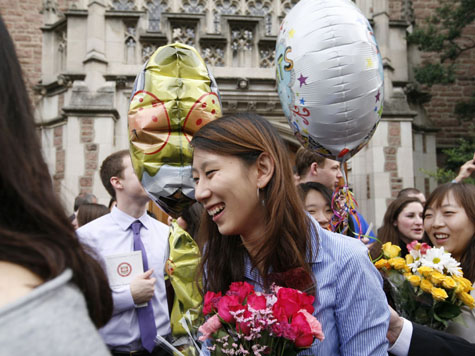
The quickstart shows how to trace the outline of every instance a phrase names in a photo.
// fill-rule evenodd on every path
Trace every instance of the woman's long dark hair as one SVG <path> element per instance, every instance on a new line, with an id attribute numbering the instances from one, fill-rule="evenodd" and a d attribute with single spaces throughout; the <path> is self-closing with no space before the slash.
<path id="1" fill-rule="evenodd" d="M 265 188 L 260 191 L 265 203 L 264 209 L 266 213 L 265 232 L 259 242 L 252 262 L 253 266 L 258 266 L 266 288 L 271 282 L 270 272 L 281 273 L 297 268 L 304 270 L 313 282 L 309 266 L 306 260 L 307 254 L 311 253 L 311 244 L 310 221 L 306 214 L 295 185 L 289 157 L 284 144 L 277 132 L 267 120 L 255 114 L 237 114 L 215 120 L 203 127 L 195 134 L 191 143 L 194 148 L 218 154 L 238 157 L 247 165 L 253 164 L 261 153 L 265 152 L 270 155 L 275 165 L 273 176 Z M 201 266 L 201 276 L 204 282 L 204 291 L 226 291 L 232 281 L 243 281 L 245 258 L 247 252 L 239 236 L 222 236 L 208 214 L 204 211 L 198 237 L 198 241 L 203 251 Z"/>
<path id="2" fill-rule="evenodd" d="M 105 274 L 99 263 L 88 254 L 77 238 L 73 227 L 53 190 L 52 181 L 42 155 L 35 127 L 33 113 L 13 43 L 3 21 L 0 16 L 0 186 L 0 260 L 22 266 L 39 276 L 45 281 L 51 280 L 68 268 L 73 271 L 73 281 L 84 294 L 91 319 L 97 327 L 103 326 L 112 316 L 112 302 L 111 291 Z"/>
<path id="3" fill-rule="evenodd" d="M 464 210 L 471 223 L 475 226 L 475 186 L 471 184 L 461 183 L 447 183 L 439 186 L 433 191 L 427 200 L 423 214 L 425 216 L 427 208 L 439 208 L 442 204 L 444 197 L 451 191 L 454 197 Z M 461 266 L 465 277 L 473 283 L 475 282 L 475 236 L 473 236 L 467 248 L 460 259 Z M 424 235 L 428 238 L 427 234 Z"/>
<path id="4" fill-rule="evenodd" d="M 382 249 L 382 245 L 390 241 L 394 245 L 398 245 L 401 249 L 401 256 L 404 257 L 408 252 L 405 242 L 401 238 L 401 234 L 394 224 L 397 221 L 398 217 L 404 208 L 411 203 L 416 202 L 422 205 L 421 201 L 418 198 L 414 197 L 403 196 L 396 199 L 389 205 L 383 219 L 383 225 L 378 230 L 377 236 L 378 240 L 370 247 L 370 254 L 373 260 L 381 256 Z M 422 242 L 430 243 L 429 238 L 424 238 Z"/>

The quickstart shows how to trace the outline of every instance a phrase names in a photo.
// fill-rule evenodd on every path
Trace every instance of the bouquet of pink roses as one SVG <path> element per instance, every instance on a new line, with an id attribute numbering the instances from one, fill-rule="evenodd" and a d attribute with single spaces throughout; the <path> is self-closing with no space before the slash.
<path id="1" fill-rule="evenodd" d="M 277 355 L 295 355 L 302 349 L 310 347 L 316 338 L 322 341 L 324 337 L 320 323 L 312 314 L 314 310 L 313 303 L 315 298 L 295 289 L 272 286 L 270 294 L 255 292 L 253 286 L 245 282 L 234 282 L 223 297 L 222 293 L 207 292 L 204 297 L 203 315 L 211 315 L 208 319 L 199 329 L 202 334 L 200 341 L 211 339 L 212 346 L 207 347 L 213 355 L 262 355 L 266 354 Z"/>

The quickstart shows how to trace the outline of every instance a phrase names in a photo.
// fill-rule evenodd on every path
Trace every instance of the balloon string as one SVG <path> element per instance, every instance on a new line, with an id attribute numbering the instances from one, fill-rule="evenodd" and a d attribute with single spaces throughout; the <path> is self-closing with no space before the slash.
<path id="1" fill-rule="evenodd" d="M 357 210 L 358 205 L 353 193 L 348 187 L 348 179 L 345 170 L 342 170 L 343 186 L 338 186 L 333 193 L 332 197 L 331 206 L 333 212 L 333 216 L 330 223 L 331 230 L 343 234 L 349 232 L 351 236 L 361 239 L 366 237 L 371 240 L 376 240 L 375 238 L 369 235 L 370 229 L 366 232 L 362 231 L 361 219 L 358 217 Z M 351 218 L 353 218 L 355 231 L 354 232 L 349 222 Z"/>

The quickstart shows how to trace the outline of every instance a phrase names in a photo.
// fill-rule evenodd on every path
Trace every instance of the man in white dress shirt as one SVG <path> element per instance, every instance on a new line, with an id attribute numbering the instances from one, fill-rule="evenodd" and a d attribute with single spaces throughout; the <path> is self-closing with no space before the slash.
<path id="1" fill-rule="evenodd" d="M 113 355 L 161 355 L 165 353 L 159 348 L 148 345 L 141 334 L 145 334 L 142 327 L 144 321 L 140 320 L 139 306 L 145 304 L 153 306 L 148 315 L 154 314 L 155 327 L 151 328 L 155 337 L 155 332 L 164 337 L 170 333 L 170 327 L 164 275 L 164 266 L 168 256 L 168 226 L 150 217 L 146 212 L 146 206 L 149 199 L 133 170 L 128 150 L 124 150 L 112 154 L 104 160 L 100 170 L 101 179 L 106 189 L 117 201 L 117 205 L 110 213 L 95 220 L 77 230 L 77 234 L 82 242 L 92 247 L 102 260 L 108 256 L 124 253 L 130 253 L 134 251 L 134 234 L 131 224 L 140 220 L 139 235 L 145 251 L 144 265 L 148 262 L 148 269 L 131 281 L 130 285 L 112 287 L 113 292 L 114 310 L 113 316 L 109 323 L 101 329 L 100 333 Z"/>

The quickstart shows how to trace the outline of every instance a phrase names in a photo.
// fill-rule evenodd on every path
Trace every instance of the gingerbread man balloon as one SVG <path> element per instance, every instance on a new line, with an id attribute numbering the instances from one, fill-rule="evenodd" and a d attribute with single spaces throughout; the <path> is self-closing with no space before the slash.
<path id="1" fill-rule="evenodd" d="M 192 47 L 179 43 L 175 43 L 158 48 L 146 63 L 136 79 L 129 105 L 128 120 L 130 151 L 135 172 L 150 197 L 169 215 L 178 216 L 184 208 L 194 201 L 194 184 L 191 178 L 191 168 L 192 150 L 189 143 L 194 134 L 201 127 L 222 115 L 220 99 L 216 84 L 199 53 Z"/>

